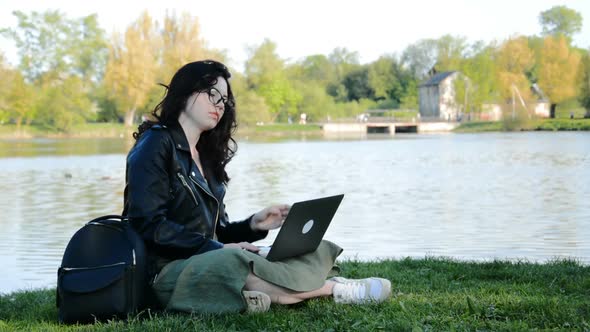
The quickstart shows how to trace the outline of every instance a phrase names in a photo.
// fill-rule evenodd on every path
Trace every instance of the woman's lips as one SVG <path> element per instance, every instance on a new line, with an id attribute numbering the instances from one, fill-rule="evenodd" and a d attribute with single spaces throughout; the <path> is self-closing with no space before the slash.
<path id="1" fill-rule="evenodd" d="M 217 113 L 213 112 L 209 112 L 209 115 L 215 119 L 217 121 L 219 119 L 219 115 Z"/>

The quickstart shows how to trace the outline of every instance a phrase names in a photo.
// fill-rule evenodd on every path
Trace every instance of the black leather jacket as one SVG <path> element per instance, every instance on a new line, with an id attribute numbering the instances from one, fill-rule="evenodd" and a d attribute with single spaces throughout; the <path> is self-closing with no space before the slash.
<path id="1" fill-rule="evenodd" d="M 212 177 L 203 178 L 191 157 L 188 141 L 181 127 L 177 123 L 172 126 L 155 125 L 144 133 L 127 156 L 126 179 L 123 215 L 128 217 L 133 227 L 144 239 L 148 253 L 148 264 L 151 276 L 155 275 L 166 264 L 174 260 L 185 258 L 223 247 L 223 243 L 229 243 L 246 241 L 251 242 L 264 238 L 268 232 L 255 232 L 249 227 L 250 218 L 240 222 L 230 223 L 224 209 L 225 186 Z"/>

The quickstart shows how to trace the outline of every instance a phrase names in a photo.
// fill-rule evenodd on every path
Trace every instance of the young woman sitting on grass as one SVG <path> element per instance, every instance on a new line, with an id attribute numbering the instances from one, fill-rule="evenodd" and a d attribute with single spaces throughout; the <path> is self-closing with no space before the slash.
<path id="1" fill-rule="evenodd" d="M 144 240 L 148 251 L 149 275 L 158 304 L 166 309 L 189 312 L 218 313 L 243 311 L 254 312 L 268 311 L 271 303 L 290 304 L 321 296 L 332 296 L 337 303 L 364 303 L 385 301 L 391 293 L 391 285 L 388 280 L 377 278 L 353 280 L 335 277 L 334 262 L 343 249 L 330 242 L 323 241 L 315 252 L 277 262 L 271 262 L 256 254 L 258 249 L 252 242 L 265 238 L 269 230 L 280 228 L 289 210 L 289 205 L 277 205 L 266 208 L 239 222 L 229 222 L 223 201 L 229 178 L 225 168 L 237 149 L 231 134 L 236 127 L 236 114 L 234 98 L 229 82 L 230 74 L 224 65 L 215 61 L 197 61 L 185 65 L 176 72 L 168 86 L 165 97 L 156 107 L 152 114 L 157 121 L 144 121 L 134 135 L 136 142 L 127 157 L 126 180 L 123 214 L 129 217 L 131 224 Z"/>

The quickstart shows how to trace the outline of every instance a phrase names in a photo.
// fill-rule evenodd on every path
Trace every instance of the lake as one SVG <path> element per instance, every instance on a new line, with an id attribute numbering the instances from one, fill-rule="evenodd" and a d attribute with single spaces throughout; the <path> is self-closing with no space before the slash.
<path id="1" fill-rule="evenodd" d="M 571 257 L 590 264 L 590 132 L 525 132 L 511 133 L 371 136 L 361 139 L 327 140 L 294 139 L 271 143 L 239 140 L 238 153 L 227 169 L 231 179 L 225 201 L 231 220 L 242 219 L 272 203 L 286 203 L 343 193 L 345 197 L 325 237 L 345 248 L 342 257 L 369 260 L 384 258 L 443 256 L 466 260 L 521 259 L 540 262 L 561 257 Z M 119 214 L 122 209 L 126 153 L 133 143 L 122 139 L 0 140 L 0 262 L 3 272 L 0 276 L 0 292 L 55 286 L 57 269 L 69 237 L 87 221 L 103 214 Z M 277 234 L 273 231 L 260 245 L 269 245 Z"/>

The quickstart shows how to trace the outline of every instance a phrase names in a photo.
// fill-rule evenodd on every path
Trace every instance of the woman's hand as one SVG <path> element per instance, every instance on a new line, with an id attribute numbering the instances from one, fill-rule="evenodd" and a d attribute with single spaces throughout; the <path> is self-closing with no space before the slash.
<path id="1" fill-rule="evenodd" d="M 282 226 L 284 220 L 289 212 L 290 206 L 286 204 L 281 205 L 277 205 L 265 208 L 254 215 L 251 219 L 250 226 L 253 231 L 266 231 L 278 228 Z"/>
<path id="2" fill-rule="evenodd" d="M 223 248 L 234 248 L 247 250 L 252 252 L 257 253 L 260 249 L 256 246 L 248 242 L 241 242 L 239 243 L 228 243 L 223 245 Z"/>

